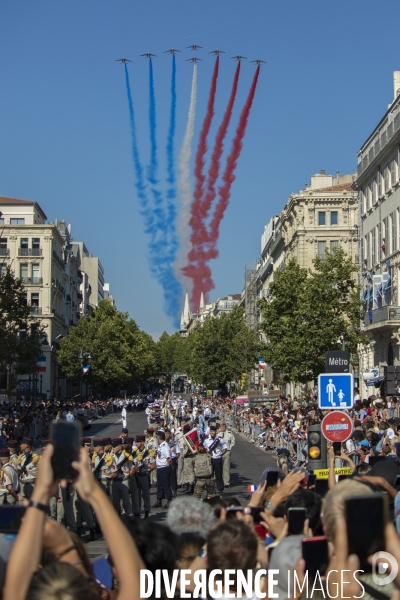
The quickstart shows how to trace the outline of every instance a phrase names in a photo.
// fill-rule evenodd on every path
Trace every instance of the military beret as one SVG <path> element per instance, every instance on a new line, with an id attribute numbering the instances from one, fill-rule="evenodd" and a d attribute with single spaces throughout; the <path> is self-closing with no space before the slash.
<path id="1" fill-rule="evenodd" d="M 146 430 L 148 434 L 154 434 L 154 429 L 152 428 L 147 428 L 147 430 Z"/>
<path id="2" fill-rule="evenodd" d="M 136 442 L 144 442 L 145 440 L 145 435 L 136 435 Z"/>
<path id="3" fill-rule="evenodd" d="M 126 436 L 128 437 L 122 438 L 122 441 L 125 445 L 130 444 L 134 442 L 134 437 Z M 144 439 L 144 436 L 143 437 Z"/>

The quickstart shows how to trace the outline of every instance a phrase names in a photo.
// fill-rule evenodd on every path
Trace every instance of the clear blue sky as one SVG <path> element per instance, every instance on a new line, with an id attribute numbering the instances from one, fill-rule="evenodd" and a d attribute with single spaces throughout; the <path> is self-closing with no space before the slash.
<path id="1" fill-rule="evenodd" d="M 252 265 L 260 254 L 260 235 L 270 216 L 279 212 L 290 194 L 301 189 L 313 173 L 323 169 L 332 174 L 352 172 L 356 169 L 356 152 L 385 111 L 393 96 L 392 71 L 400 69 L 398 30 L 400 6 L 398 0 L 343 0 L 329 1 L 211 0 L 128 0 L 71 0 L 62 3 L 51 0 L 2 0 L 0 10 L 1 91 L 0 96 L 0 195 L 38 200 L 49 218 L 61 218 L 72 224 L 73 238 L 84 241 L 92 253 L 99 256 L 119 308 L 129 313 L 145 331 L 157 336 L 164 330 L 172 331 L 170 322 L 163 313 L 161 288 L 148 272 L 145 239 L 135 193 L 123 68 L 114 60 L 122 56 L 131 58 L 130 72 L 143 161 L 148 159 L 147 99 L 147 62 L 138 55 L 149 50 L 160 57 L 154 63 L 160 147 L 164 149 L 168 125 L 170 57 L 162 52 L 172 46 L 182 49 L 193 42 L 204 46 L 199 70 L 196 142 L 204 113 L 213 63 L 207 52 L 219 47 L 228 52 L 221 57 L 215 125 L 219 122 L 228 97 L 235 63 L 228 57 L 240 53 L 251 59 L 261 57 L 269 63 L 263 67 L 229 207 L 221 229 L 219 258 L 212 263 L 216 288 L 212 297 L 241 292 L 245 264 Z M 192 70 L 187 51 L 177 55 L 178 100 L 178 126 L 176 142 L 179 149 L 186 123 Z M 255 67 L 244 60 L 235 115 L 236 121 Z"/>

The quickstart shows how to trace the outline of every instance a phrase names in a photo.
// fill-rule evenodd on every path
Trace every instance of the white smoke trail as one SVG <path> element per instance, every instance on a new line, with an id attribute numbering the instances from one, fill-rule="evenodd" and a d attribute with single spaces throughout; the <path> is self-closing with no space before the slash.
<path id="1" fill-rule="evenodd" d="M 177 228 L 181 241 L 180 251 L 177 259 L 176 268 L 178 277 L 187 284 L 189 285 L 193 282 L 183 276 L 181 269 L 186 263 L 187 255 L 191 247 L 190 240 L 189 224 L 190 216 L 190 208 L 192 200 L 192 187 L 190 175 L 190 163 L 192 152 L 192 141 L 194 133 L 194 127 L 196 107 L 197 85 L 197 64 L 194 62 L 190 104 L 187 125 L 178 161 L 179 175 L 177 181 L 178 192 L 181 200 L 181 206 L 177 220 Z"/>

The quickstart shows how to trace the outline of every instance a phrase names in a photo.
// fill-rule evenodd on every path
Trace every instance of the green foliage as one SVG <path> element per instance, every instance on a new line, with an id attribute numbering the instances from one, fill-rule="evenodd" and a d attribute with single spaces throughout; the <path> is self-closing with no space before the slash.
<path id="1" fill-rule="evenodd" d="M 263 319 L 262 328 L 267 338 L 266 360 L 276 369 L 284 372 L 284 380 L 305 383 L 317 377 L 325 368 L 324 353 L 329 350 L 338 350 L 342 348 L 338 341 L 340 336 L 344 333 L 347 349 L 355 355 L 359 343 L 367 343 L 361 334 L 360 327 L 361 308 L 360 289 L 355 277 L 358 268 L 340 247 L 331 253 L 327 252 L 325 261 L 317 257 L 314 261 L 314 270 L 302 268 L 294 261 L 289 262 L 285 269 L 275 273 L 275 277 L 269 288 L 269 297 L 259 302 Z"/>
<path id="2" fill-rule="evenodd" d="M 240 379 L 242 374 L 252 368 L 263 350 L 257 334 L 246 326 L 243 307 L 236 306 L 231 312 L 224 314 L 217 318 L 207 318 L 202 326 L 197 328 L 185 341 L 185 358 L 188 375 L 192 377 L 196 382 L 207 385 L 212 384 L 225 384 L 230 381 Z"/>
<path id="3" fill-rule="evenodd" d="M 181 337 L 178 332 L 169 336 L 165 331 L 160 337 L 159 341 L 156 343 L 157 361 L 157 367 L 158 371 L 170 374 L 176 371 L 177 372 L 185 371 L 186 364 L 185 357 L 185 347 L 186 339 Z"/>
<path id="4" fill-rule="evenodd" d="M 61 340 L 61 348 L 58 356 L 59 364 L 68 377 L 76 380 L 80 379 L 80 350 L 90 354 L 90 380 L 103 389 L 128 389 L 134 385 L 144 381 L 152 374 L 156 366 L 155 356 L 156 352 L 155 343 L 149 335 L 141 331 L 134 320 L 128 318 L 128 314 L 117 310 L 109 301 L 102 300 L 90 319 L 81 318 L 77 326 L 70 329 L 68 336 Z"/>
<path id="5" fill-rule="evenodd" d="M 31 308 L 27 303 L 25 289 L 20 279 L 15 278 L 14 274 L 8 266 L 0 275 L 0 369 L 3 380 L 9 371 L 9 392 L 15 387 L 18 374 L 30 374 L 38 371 L 37 360 L 41 353 L 41 344 L 43 337 L 43 329 L 32 315 Z"/>

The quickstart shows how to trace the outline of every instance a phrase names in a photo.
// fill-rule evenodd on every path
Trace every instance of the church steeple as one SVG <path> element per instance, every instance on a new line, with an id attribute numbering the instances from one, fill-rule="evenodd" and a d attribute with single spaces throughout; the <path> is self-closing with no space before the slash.
<path id="1" fill-rule="evenodd" d="M 201 312 L 204 308 L 204 295 L 202 290 L 200 300 L 199 312 Z"/>
<path id="2" fill-rule="evenodd" d="M 186 326 L 188 325 L 191 317 L 188 292 L 186 291 L 184 307 L 183 314 L 183 320 Z"/>

